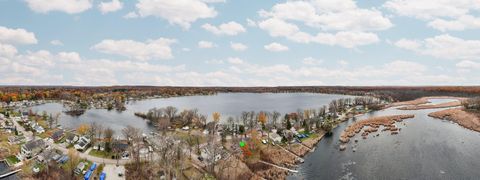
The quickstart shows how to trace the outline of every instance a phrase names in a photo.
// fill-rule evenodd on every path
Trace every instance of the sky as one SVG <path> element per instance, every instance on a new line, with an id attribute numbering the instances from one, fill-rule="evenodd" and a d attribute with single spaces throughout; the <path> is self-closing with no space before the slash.
<path id="1" fill-rule="evenodd" d="M 0 85 L 63 85 L 86 86 L 135 85 L 176 86 L 289 86 L 342 85 L 346 86 L 425 85 L 480 85 L 480 0 L 364 0 L 360 1 L 346 0 L 307 0 L 303 1 L 231 0 L 0 0 Z"/>

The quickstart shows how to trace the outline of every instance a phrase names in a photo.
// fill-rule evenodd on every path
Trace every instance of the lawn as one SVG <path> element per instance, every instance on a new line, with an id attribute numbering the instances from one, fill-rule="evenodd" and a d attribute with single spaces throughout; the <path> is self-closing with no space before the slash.
<path id="1" fill-rule="evenodd" d="M 114 154 L 110 152 L 103 151 L 93 150 L 93 149 L 89 152 L 89 156 L 90 155 L 97 157 L 111 159 L 112 155 L 114 155 Z"/>
<path id="2" fill-rule="evenodd" d="M 16 156 L 12 155 L 10 157 L 9 155 L 6 159 L 6 160 L 9 165 L 13 165 L 19 163 L 20 161 Z"/>

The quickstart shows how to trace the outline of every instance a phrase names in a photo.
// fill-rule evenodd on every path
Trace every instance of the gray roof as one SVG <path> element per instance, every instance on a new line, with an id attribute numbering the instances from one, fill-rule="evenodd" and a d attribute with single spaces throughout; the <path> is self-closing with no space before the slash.
<path id="1" fill-rule="evenodd" d="M 39 140 L 32 140 L 23 145 L 26 150 L 32 150 L 38 148 L 44 148 L 45 144 L 45 142 L 41 139 L 37 139 Z"/>

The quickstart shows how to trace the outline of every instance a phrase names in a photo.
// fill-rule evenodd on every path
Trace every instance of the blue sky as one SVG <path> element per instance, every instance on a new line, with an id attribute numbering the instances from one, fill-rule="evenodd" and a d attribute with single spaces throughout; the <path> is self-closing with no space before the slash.
<path id="1" fill-rule="evenodd" d="M 170 85 L 193 86 L 257 86 L 320 85 L 477 85 L 480 80 L 480 2 L 476 0 L 442 0 L 437 2 L 422 0 L 355 1 L 351 0 L 269 1 L 235 0 L 135 0 L 130 1 L 112 0 L 0 0 L 0 85 Z"/>

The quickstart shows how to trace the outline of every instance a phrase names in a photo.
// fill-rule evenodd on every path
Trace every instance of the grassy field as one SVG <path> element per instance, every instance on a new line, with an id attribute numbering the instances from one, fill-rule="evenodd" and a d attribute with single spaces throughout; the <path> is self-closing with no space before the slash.
<path id="1" fill-rule="evenodd" d="M 112 156 L 113 155 L 115 154 L 107 152 L 106 151 L 102 151 L 94 150 L 93 149 L 89 152 L 89 156 L 90 155 L 102 158 L 106 158 L 110 159 Z"/>
<path id="2" fill-rule="evenodd" d="M 21 162 L 20 161 L 16 156 L 12 155 L 10 156 L 9 156 L 6 158 L 5 159 L 9 165 L 13 165 L 19 163 L 17 162 Z"/>

